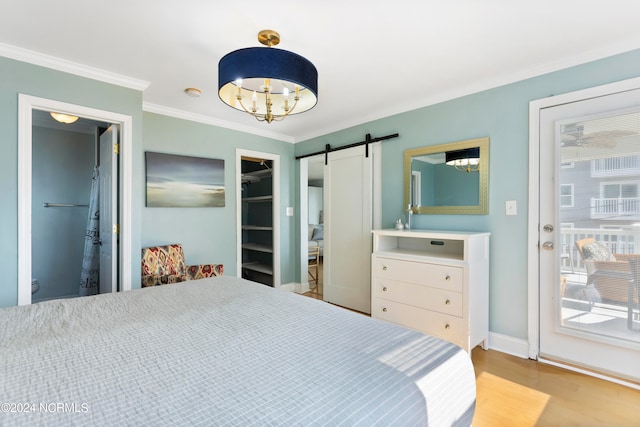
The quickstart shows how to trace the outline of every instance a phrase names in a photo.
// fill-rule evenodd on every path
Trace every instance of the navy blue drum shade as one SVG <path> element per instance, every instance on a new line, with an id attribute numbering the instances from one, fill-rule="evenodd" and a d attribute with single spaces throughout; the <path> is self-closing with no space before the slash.
<path id="1" fill-rule="evenodd" d="M 254 116 L 268 116 L 273 113 L 276 120 L 289 114 L 301 113 L 314 107 L 317 103 L 318 85 L 318 75 L 316 67 L 305 58 L 295 53 L 271 47 L 250 47 L 231 52 L 223 57 L 219 62 L 218 70 L 219 84 L 219 96 L 222 101 L 236 109 L 249 112 L 251 104 L 256 110 Z M 266 111 L 265 79 L 269 79 L 269 96 L 273 106 L 272 112 Z M 285 110 L 285 98 L 287 99 L 289 110 Z M 299 96 L 299 100 L 295 101 L 294 96 Z"/>
<path id="2" fill-rule="evenodd" d="M 318 74 L 315 66 L 305 58 L 295 53 L 275 48 L 251 47 L 230 52 L 219 61 L 219 90 L 225 85 L 238 79 L 263 78 L 269 78 L 291 82 L 311 91 L 317 98 L 318 88 Z"/>
<path id="3" fill-rule="evenodd" d="M 446 156 L 445 162 L 447 163 L 458 160 L 475 159 L 479 159 L 480 155 L 479 151 L 479 147 L 475 147 L 473 148 L 463 149 L 461 150 L 449 151 L 445 153 L 445 158 Z"/>

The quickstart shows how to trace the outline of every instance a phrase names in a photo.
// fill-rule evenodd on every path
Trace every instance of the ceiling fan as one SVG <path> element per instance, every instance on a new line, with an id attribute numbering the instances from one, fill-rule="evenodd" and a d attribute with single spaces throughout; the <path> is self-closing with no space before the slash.
<path id="1" fill-rule="evenodd" d="M 595 131 L 584 135 L 584 124 L 573 123 L 575 124 L 563 125 L 561 128 L 561 147 L 576 147 L 605 148 L 612 148 L 616 147 L 616 139 L 622 137 L 634 134 L 634 132 L 626 130 L 609 130 Z"/>

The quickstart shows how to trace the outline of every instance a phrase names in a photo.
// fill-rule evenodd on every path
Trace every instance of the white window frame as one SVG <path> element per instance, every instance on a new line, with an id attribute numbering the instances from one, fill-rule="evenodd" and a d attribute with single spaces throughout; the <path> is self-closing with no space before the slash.
<path id="1" fill-rule="evenodd" d="M 574 184 L 560 184 L 560 207 L 563 208 L 569 208 L 574 207 L 575 194 L 574 189 Z M 562 187 L 569 187 L 571 191 L 569 195 L 562 194 Z M 566 198 L 564 197 L 569 197 L 570 199 L 570 203 L 568 204 L 563 203 L 563 198 Z"/>

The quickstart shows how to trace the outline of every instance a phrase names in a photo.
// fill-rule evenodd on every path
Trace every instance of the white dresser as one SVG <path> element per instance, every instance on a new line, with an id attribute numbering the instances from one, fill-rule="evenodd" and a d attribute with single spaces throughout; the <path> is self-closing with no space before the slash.
<path id="1" fill-rule="evenodd" d="M 488 333 L 489 233 L 417 230 L 373 230 L 372 278 L 372 316 L 412 328 L 457 344 L 468 352 L 480 343 L 484 349 L 488 349 Z"/>

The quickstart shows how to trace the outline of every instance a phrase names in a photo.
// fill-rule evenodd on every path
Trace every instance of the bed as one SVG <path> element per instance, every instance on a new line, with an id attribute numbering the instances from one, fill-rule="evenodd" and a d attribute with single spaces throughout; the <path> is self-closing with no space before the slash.
<path id="1" fill-rule="evenodd" d="M 452 344 L 430 336 L 305 297 L 233 277 L 223 276 L 124 292 L 0 309 L 0 426 L 43 425 L 151 425 L 292 426 L 345 425 L 470 426 L 475 408 L 475 375 L 468 354 Z"/>

